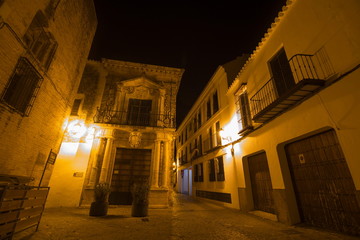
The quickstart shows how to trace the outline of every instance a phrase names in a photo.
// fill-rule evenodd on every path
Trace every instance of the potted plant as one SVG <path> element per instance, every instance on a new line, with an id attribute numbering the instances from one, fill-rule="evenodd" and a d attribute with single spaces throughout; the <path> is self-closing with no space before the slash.
<path id="1" fill-rule="evenodd" d="M 148 198 L 149 190 L 149 183 L 147 179 L 144 179 L 133 183 L 132 186 L 131 190 L 132 194 L 132 216 L 135 217 L 144 217 L 148 215 L 148 208 L 149 202 Z"/>
<path id="2" fill-rule="evenodd" d="M 89 213 L 90 216 L 105 216 L 107 215 L 108 207 L 108 198 L 110 191 L 110 187 L 108 183 L 100 183 L 95 186 L 94 193 L 95 201 L 91 203 L 91 205 Z"/>

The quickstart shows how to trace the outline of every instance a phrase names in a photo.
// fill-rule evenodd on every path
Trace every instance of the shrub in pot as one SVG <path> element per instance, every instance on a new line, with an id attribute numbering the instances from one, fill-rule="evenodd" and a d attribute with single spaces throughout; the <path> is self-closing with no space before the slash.
<path id="1" fill-rule="evenodd" d="M 108 204 L 108 197 L 110 192 L 110 188 L 109 184 L 105 183 L 100 183 L 95 186 L 94 193 L 95 201 L 91 203 L 89 214 L 91 216 L 106 216 L 107 214 L 109 202 Z"/>
<path id="2" fill-rule="evenodd" d="M 149 193 L 149 183 L 147 179 L 143 180 L 137 181 L 132 184 L 131 193 L 132 191 L 132 216 L 135 217 L 144 217 L 148 215 L 148 209 L 149 201 L 148 197 Z"/>

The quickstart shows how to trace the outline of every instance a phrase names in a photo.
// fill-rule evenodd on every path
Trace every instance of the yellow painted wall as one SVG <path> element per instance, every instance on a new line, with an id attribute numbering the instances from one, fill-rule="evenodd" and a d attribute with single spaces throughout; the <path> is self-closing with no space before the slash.
<path id="1" fill-rule="evenodd" d="M 50 180 L 50 190 L 46 205 L 46 207 L 75 207 L 79 206 L 86 171 L 93 140 L 83 143 L 63 142 L 55 164 L 52 176 Z"/>

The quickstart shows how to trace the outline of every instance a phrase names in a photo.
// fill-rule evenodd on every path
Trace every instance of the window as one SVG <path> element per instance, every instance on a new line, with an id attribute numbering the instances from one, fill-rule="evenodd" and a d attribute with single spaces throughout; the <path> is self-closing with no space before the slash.
<path id="1" fill-rule="evenodd" d="M 216 129 L 216 146 L 220 146 L 221 144 L 221 140 L 220 131 L 221 127 L 220 129 L 220 123 L 218 120 L 218 123 L 217 121 L 215 125 Z"/>
<path id="2" fill-rule="evenodd" d="M 215 161 L 214 159 L 210 159 L 209 162 L 209 181 L 216 181 L 215 166 Z"/>
<path id="3" fill-rule="evenodd" d="M 2 99 L 5 102 L 10 106 L 23 115 L 28 116 L 34 101 L 42 80 L 41 76 L 26 58 L 21 57 L 18 62 L 14 71 L 3 94 Z"/>
<path id="4" fill-rule="evenodd" d="M 211 118 L 213 114 L 214 115 L 219 109 L 219 107 L 218 96 L 217 91 L 215 91 L 215 93 L 209 99 L 206 104 L 206 114 L 207 120 Z"/>
<path id="5" fill-rule="evenodd" d="M 207 104 L 206 107 L 207 105 L 206 110 L 207 110 L 206 112 L 207 116 L 206 114 L 207 117 L 207 120 L 211 118 L 212 115 L 211 110 L 211 102 L 212 101 L 208 100 Z"/>
<path id="6" fill-rule="evenodd" d="M 296 84 L 294 80 L 289 62 L 284 49 L 283 47 L 280 51 L 275 54 L 273 58 L 269 61 L 269 65 L 272 76 L 275 82 L 275 84 L 277 91 L 279 97 L 283 95 Z"/>
<path id="7" fill-rule="evenodd" d="M 128 123 L 129 125 L 148 126 L 150 123 L 150 117 L 152 101 L 150 100 L 130 99 L 129 98 L 128 115 Z"/>
<path id="8" fill-rule="evenodd" d="M 221 156 L 209 160 L 209 181 L 225 181 L 225 175 L 224 170 L 223 157 Z"/>
<path id="9" fill-rule="evenodd" d="M 252 123 L 249 105 L 248 95 L 247 93 L 246 86 L 243 86 L 241 90 L 242 92 L 238 95 L 236 105 L 237 103 L 237 113 L 239 121 L 239 125 L 240 124 L 242 129 L 239 133 L 243 133 L 247 130 L 252 129 Z"/>
<path id="10" fill-rule="evenodd" d="M 32 54 L 47 71 L 57 47 L 57 44 L 53 36 L 50 32 L 45 31 L 45 27 L 48 25 L 47 20 L 43 13 L 40 11 L 38 11 L 28 29 L 24 36 L 24 40 L 29 50 Z"/>
<path id="11" fill-rule="evenodd" d="M 198 125 L 197 129 L 199 129 L 201 126 L 202 121 L 201 120 L 201 113 L 199 110 L 197 121 L 198 121 Z"/>
<path id="12" fill-rule="evenodd" d="M 82 101 L 82 99 L 75 99 L 72 107 L 70 115 L 74 116 L 78 116 L 79 109 Z"/>
<path id="13" fill-rule="evenodd" d="M 194 182 L 203 182 L 203 163 L 198 164 L 194 165 Z"/>
<path id="14" fill-rule="evenodd" d="M 202 153 L 202 135 L 199 136 L 199 140 L 198 143 L 199 141 L 198 147 L 199 151 L 199 155 L 202 155 L 203 151 Z"/>
<path id="15" fill-rule="evenodd" d="M 217 112 L 219 109 L 218 96 L 217 91 L 216 91 L 213 96 L 213 114 Z"/>
<path id="16" fill-rule="evenodd" d="M 215 169 L 217 174 L 216 178 L 217 176 L 217 181 L 223 181 L 225 180 L 224 167 L 223 160 L 223 156 L 218 156 L 220 157 L 215 158 Z"/>

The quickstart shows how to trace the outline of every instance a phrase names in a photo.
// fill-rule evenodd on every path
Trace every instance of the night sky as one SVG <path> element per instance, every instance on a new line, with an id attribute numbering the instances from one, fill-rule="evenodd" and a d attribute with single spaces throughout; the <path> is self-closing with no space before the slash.
<path id="1" fill-rule="evenodd" d="M 171 67 L 184 68 L 185 72 L 183 76 L 177 98 L 177 123 L 181 122 L 203 89 L 218 66 L 234 59 L 244 53 L 251 53 L 255 48 L 287 0 L 227 1 L 180 1 L 176 0 L 160 1 L 155 0 L 143 1 L 103 0 L 94 0 L 98 19 L 98 27 L 88 59 L 97 60 L 105 58 Z"/>

